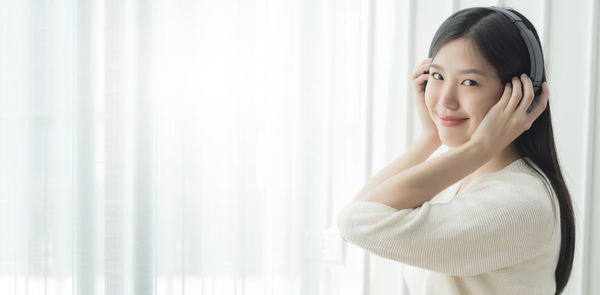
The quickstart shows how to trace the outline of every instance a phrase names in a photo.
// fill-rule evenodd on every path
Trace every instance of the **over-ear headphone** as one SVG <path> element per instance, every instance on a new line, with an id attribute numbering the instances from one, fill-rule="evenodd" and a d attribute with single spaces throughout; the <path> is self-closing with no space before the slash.
<path id="1" fill-rule="evenodd" d="M 530 59 L 530 72 L 529 77 L 532 81 L 534 93 L 534 98 L 530 106 L 528 107 L 527 112 L 531 110 L 538 101 L 541 93 L 542 78 L 543 70 L 542 52 L 535 36 L 523 23 L 522 19 L 512 12 L 503 8 L 494 6 L 485 7 L 494 10 L 509 19 L 519 30 L 528 50 Z M 433 46 L 436 42 L 443 30 L 442 29 L 450 22 L 453 17 L 463 11 L 472 8 L 465 8 L 454 13 L 446 19 L 438 29 L 432 40 L 429 51 L 429 57 L 432 57 Z M 423 90 L 425 90 L 428 81 L 423 82 Z M 430 72 L 424 72 L 427 74 Z"/>

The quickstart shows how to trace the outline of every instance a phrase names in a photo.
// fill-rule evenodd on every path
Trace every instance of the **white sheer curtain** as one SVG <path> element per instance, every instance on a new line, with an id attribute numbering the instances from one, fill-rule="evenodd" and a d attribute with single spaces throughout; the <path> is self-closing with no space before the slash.
<path id="1" fill-rule="evenodd" d="M 362 261 L 355 248 L 346 253 L 331 238 L 336 209 L 360 188 L 364 180 L 366 56 L 367 51 L 365 0 L 230 1 L 92 0 L 0 1 L 0 294 L 360 294 Z"/>

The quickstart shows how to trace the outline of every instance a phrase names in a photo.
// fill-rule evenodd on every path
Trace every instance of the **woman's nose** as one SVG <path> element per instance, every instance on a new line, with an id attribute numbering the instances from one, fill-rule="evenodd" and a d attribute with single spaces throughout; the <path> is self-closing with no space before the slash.
<path id="1" fill-rule="evenodd" d="M 455 109 L 458 107 L 458 103 L 456 90 L 454 87 L 450 86 L 445 86 L 441 89 L 439 98 L 438 103 L 439 104 L 446 108 Z"/>

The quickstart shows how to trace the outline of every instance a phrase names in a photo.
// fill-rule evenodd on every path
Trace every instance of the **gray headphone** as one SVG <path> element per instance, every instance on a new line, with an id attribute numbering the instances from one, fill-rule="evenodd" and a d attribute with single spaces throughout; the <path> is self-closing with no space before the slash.
<path id="1" fill-rule="evenodd" d="M 539 100 L 541 92 L 542 79 L 543 69 L 542 52 L 534 35 L 523 23 L 522 19 L 512 12 L 500 7 L 491 6 L 486 8 L 495 10 L 505 17 L 518 28 L 528 50 L 530 59 L 530 72 L 529 77 L 532 81 L 534 93 L 534 98 L 530 106 L 528 107 L 527 112 L 529 112 Z M 458 11 L 449 16 L 440 26 L 437 31 L 432 40 L 429 51 L 429 57 L 432 57 L 433 46 L 436 42 L 442 32 L 442 28 L 446 26 L 451 20 L 456 15 L 463 11 L 472 8 L 467 8 Z M 427 80 L 423 84 L 423 91 L 426 88 Z"/>

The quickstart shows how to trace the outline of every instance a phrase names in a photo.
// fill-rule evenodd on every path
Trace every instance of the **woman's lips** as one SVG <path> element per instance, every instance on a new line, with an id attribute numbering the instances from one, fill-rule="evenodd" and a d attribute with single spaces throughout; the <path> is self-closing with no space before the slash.
<path id="1" fill-rule="evenodd" d="M 448 127 L 450 127 L 458 125 L 468 120 L 468 118 L 462 119 L 450 119 L 439 117 L 441 125 Z"/>

